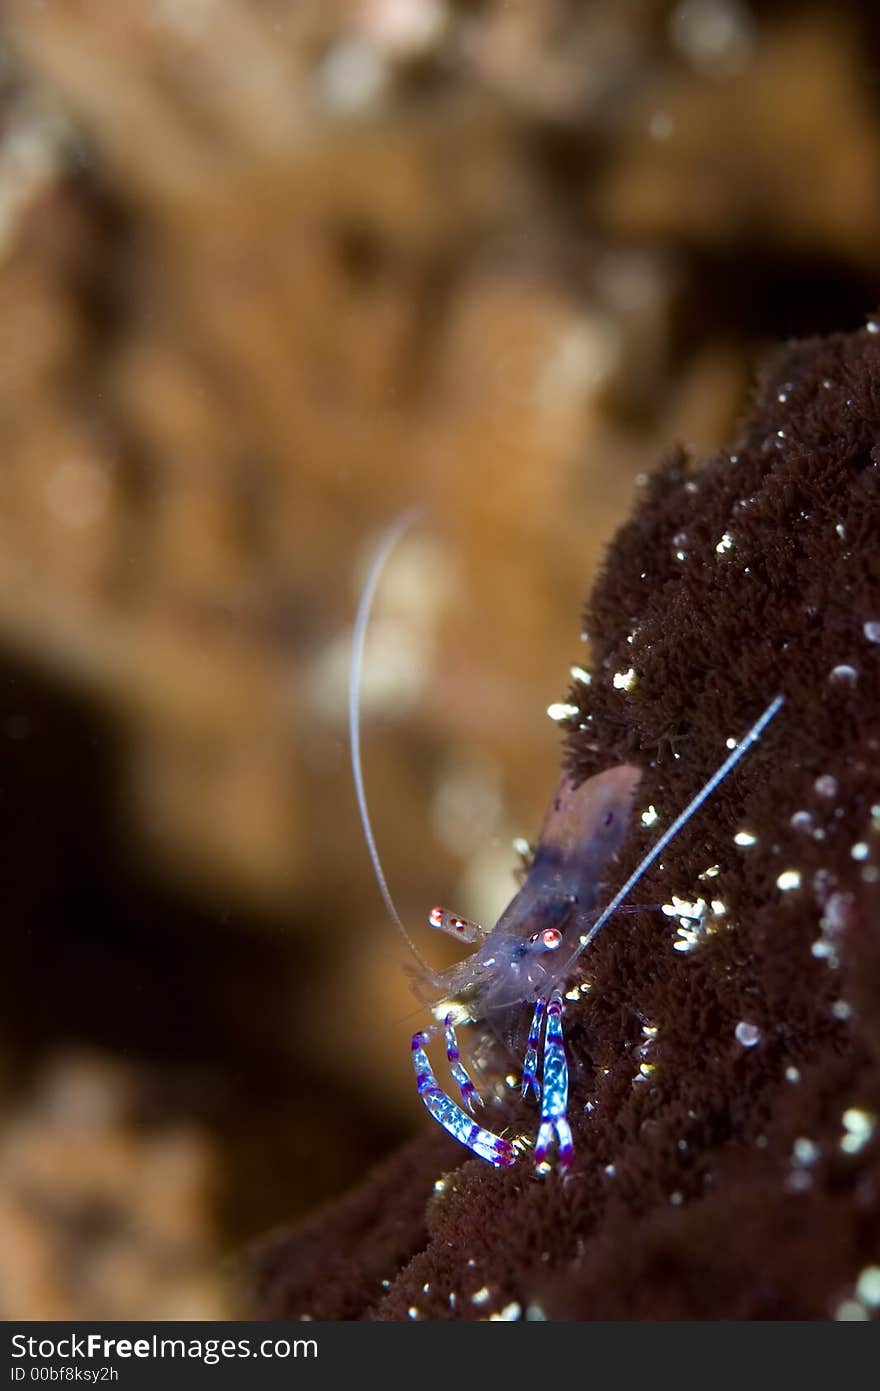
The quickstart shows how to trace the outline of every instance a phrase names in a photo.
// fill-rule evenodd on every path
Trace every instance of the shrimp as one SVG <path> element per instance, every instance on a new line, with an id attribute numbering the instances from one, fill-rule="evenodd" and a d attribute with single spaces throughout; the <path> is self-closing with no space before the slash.
<path id="1" fill-rule="evenodd" d="M 624 903 L 645 872 L 760 737 L 785 702 L 778 694 L 693 798 L 658 839 L 602 911 L 597 911 L 604 873 L 623 845 L 641 769 L 630 763 L 611 768 L 578 784 L 563 775 L 550 803 L 525 881 L 491 930 L 438 906 L 430 910 L 429 925 L 477 947 L 468 957 L 443 971 L 432 971 L 414 945 L 393 903 L 376 849 L 365 796 L 360 754 L 359 696 L 364 640 L 373 598 L 383 567 L 394 546 L 414 522 L 416 513 L 406 513 L 385 533 L 362 593 L 354 629 L 349 699 L 351 759 L 359 811 L 376 878 L 389 913 L 415 959 L 414 988 L 420 1000 L 431 1007 L 435 1023 L 412 1036 L 411 1049 L 418 1093 L 430 1115 L 473 1154 L 496 1167 L 510 1167 L 518 1158 L 513 1143 L 476 1122 L 475 1106 L 484 1104 L 461 1060 L 456 1031 L 525 1004 L 533 1009 L 521 1079 L 523 1097 L 533 1092 L 541 1107 L 533 1158 L 540 1172 L 547 1171 L 549 1151 L 556 1145 L 558 1168 L 564 1173 L 571 1165 L 574 1149 L 568 1117 L 568 1069 L 563 1036 L 563 997 L 579 957 Z M 441 1027 L 445 1035 L 446 1057 L 463 1106 L 441 1089 L 426 1049 Z M 538 1083 L 538 1065 L 543 1032 L 542 1078 Z"/>

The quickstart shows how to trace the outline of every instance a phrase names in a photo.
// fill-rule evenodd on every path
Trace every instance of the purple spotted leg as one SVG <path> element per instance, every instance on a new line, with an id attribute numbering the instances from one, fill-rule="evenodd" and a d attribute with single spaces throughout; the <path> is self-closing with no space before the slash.
<path id="1" fill-rule="evenodd" d="M 539 999 L 536 1004 L 529 1033 L 523 1069 L 522 1084 L 522 1094 L 524 1098 L 530 1089 L 534 1090 L 536 1098 L 540 1099 L 541 1087 L 537 1080 L 538 1047 L 545 1004 L 543 1000 Z"/>
<path id="2" fill-rule="evenodd" d="M 446 1045 L 446 1054 L 450 1067 L 450 1072 L 459 1087 L 463 1101 L 472 1114 L 475 1100 L 481 1107 L 484 1103 L 462 1063 L 461 1063 L 452 1013 L 446 1015 L 444 1022 Z"/>
<path id="3" fill-rule="evenodd" d="M 539 1129 L 535 1149 L 535 1163 L 540 1166 L 546 1161 L 548 1151 L 555 1137 L 559 1147 L 558 1161 L 560 1169 L 564 1171 L 569 1167 L 574 1153 L 571 1132 L 567 1119 L 568 1091 L 568 1070 L 564 1047 L 562 1024 L 563 1003 L 561 994 L 558 990 L 553 993 L 547 1006 L 547 1018 L 544 1047 L 542 1108 Z"/>
<path id="4" fill-rule="evenodd" d="M 480 1126 L 440 1088 L 425 1050 L 430 1040 L 430 1030 L 415 1033 L 412 1039 L 412 1056 L 419 1094 L 430 1115 L 457 1140 L 479 1157 L 497 1167 L 508 1167 L 515 1163 L 516 1155 L 511 1143 Z"/>

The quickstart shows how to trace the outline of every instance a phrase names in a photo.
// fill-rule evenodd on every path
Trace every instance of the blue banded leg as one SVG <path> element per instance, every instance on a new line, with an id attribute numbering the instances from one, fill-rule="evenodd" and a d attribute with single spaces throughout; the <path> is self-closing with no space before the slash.
<path id="1" fill-rule="evenodd" d="M 478 1125 L 441 1089 L 433 1072 L 425 1049 L 430 1039 L 428 1032 L 419 1032 L 412 1037 L 412 1056 L 419 1094 L 431 1116 L 456 1139 L 480 1158 L 496 1167 L 508 1167 L 515 1163 L 516 1155 L 511 1143 Z"/>
<path id="2" fill-rule="evenodd" d="M 446 1044 L 446 1054 L 451 1074 L 459 1087 L 463 1100 L 469 1111 L 473 1112 L 474 1101 L 484 1106 L 483 1099 L 479 1094 L 460 1060 L 460 1054 L 457 1043 L 452 1013 L 446 1015 L 444 1023 Z"/>
<path id="3" fill-rule="evenodd" d="M 537 1165 L 543 1164 L 555 1136 L 559 1147 L 558 1166 L 565 1171 L 570 1164 L 574 1153 L 571 1133 L 567 1118 L 568 1092 L 568 1071 L 563 1039 L 562 1022 L 562 993 L 555 991 L 548 1004 L 544 1049 L 542 1106 L 540 1123 L 535 1149 L 535 1161 Z"/>
<path id="4" fill-rule="evenodd" d="M 538 1047 L 541 1026 L 544 1010 L 544 1001 L 539 999 L 536 1004 L 529 1033 L 523 1069 L 522 1086 L 522 1094 L 525 1099 L 530 1089 L 534 1090 L 536 1098 L 540 1099 L 541 1087 L 537 1080 L 537 1069 Z"/>

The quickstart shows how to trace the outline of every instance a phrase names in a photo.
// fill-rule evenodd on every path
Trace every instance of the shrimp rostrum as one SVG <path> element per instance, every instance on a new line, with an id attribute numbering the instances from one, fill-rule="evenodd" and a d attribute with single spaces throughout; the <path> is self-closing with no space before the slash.
<path id="1" fill-rule="evenodd" d="M 391 549 L 413 520 L 409 513 L 386 533 L 361 598 L 354 634 L 350 702 L 351 751 L 357 797 L 365 834 L 386 907 L 417 961 L 416 994 L 431 1007 L 435 1023 L 412 1037 L 412 1057 L 419 1096 L 434 1119 L 477 1156 L 499 1168 L 515 1164 L 518 1152 L 510 1141 L 479 1124 L 473 1112 L 483 1102 L 460 1058 L 456 1027 L 491 1019 L 520 1005 L 532 1010 L 522 1074 L 522 1096 L 534 1093 L 541 1108 L 533 1159 L 543 1172 L 555 1144 L 559 1169 L 568 1169 L 574 1153 L 568 1116 L 568 1070 L 563 1037 L 563 998 L 580 956 L 623 903 L 651 864 L 745 754 L 784 703 L 778 695 L 647 854 L 601 912 L 598 907 L 607 873 L 626 836 L 634 794 L 643 773 L 634 765 L 615 766 L 579 784 L 563 776 L 550 803 L 525 881 L 491 931 L 438 906 L 431 911 L 428 924 L 476 947 L 468 957 L 444 971 L 432 971 L 412 942 L 393 903 L 377 855 L 364 794 L 360 758 L 358 697 L 365 631 L 378 578 Z M 428 1055 L 429 1043 L 442 1029 L 450 1071 L 462 1097 L 459 1105 L 439 1084 Z M 537 1075 L 544 1040 L 540 1084 Z"/>

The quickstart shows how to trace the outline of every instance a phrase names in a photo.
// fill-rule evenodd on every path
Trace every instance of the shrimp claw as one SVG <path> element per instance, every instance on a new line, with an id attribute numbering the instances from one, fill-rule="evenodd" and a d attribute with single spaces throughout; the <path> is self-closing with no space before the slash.
<path id="1" fill-rule="evenodd" d="M 561 992 L 556 989 L 548 1002 L 544 1050 L 542 1107 L 540 1124 L 534 1154 L 536 1166 L 545 1164 L 548 1151 L 555 1137 L 559 1147 L 558 1160 L 559 1168 L 564 1171 L 570 1166 L 574 1152 L 571 1131 L 567 1119 L 568 1095 L 568 1070 L 563 1038 L 562 1021 L 563 1006 Z"/>
<path id="2" fill-rule="evenodd" d="M 507 1140 L 480 1126 L 441 1089 L 431 1066 L 425 1049 L 429 1041 L 429 1032 L 421 1031 L 412 1036 L 412 1056 L 419 1094 L 432 1117 L 444 1127 L 453 1138 L 466 1146 L 478 1157 L 497 1167 L 510 1167 L 515 1161 L 516 1157 L 513 1145 Z"/>

